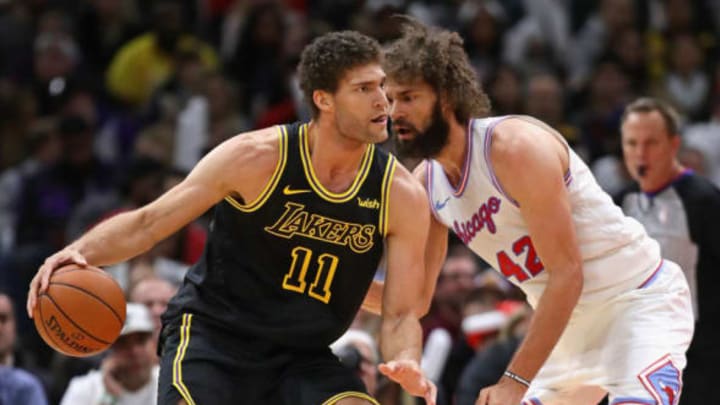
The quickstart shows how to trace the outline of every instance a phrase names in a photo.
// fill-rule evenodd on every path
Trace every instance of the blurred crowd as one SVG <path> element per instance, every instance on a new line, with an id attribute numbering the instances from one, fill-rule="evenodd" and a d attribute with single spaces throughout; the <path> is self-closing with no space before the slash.
<path id="1" fill-rule="evenodd" d="M 62 357 L 43 344 L 23 310 L 29 280 L 45 257 L 106 217 L 146 204 L 178 182 L 207 151 L 238 132 L 310 118 L 296 80 L 295 65 L 304 46 L 315 37 L 330 30 L 356 29 L 387 43 L 399 34 L 395 13 L 409 13 L 422 21 L 460 31 L 472 63 L 493 104 L 493 115 L 530 114 L 554 126 L 589 164 L 603 187 L 614 195 L 631 181 L 621 160 L 620 117 L 626 104 L 639 96 L 655 96 L 670 103 L 682 114 L 683 163 L 720 185 L 720 76 L 719 53 L 720 2 L 711 0 L 205 0 L 0 0 L 0 287 L 0 364 L 26 370 L 37 378 L 48 403 L 60 403 L 72 378 L 97 368 L 110 375 L 109 356 L 81 360 Z M 440 404 L 472 404 L 480 388 L 497 380 L 523 333 L 530 315 L 517 291 L 462 247 L 453 245 L 440 277 L 430 314 L 424 320 L 425 343 L 424 370 L 440 385 Z M 206 215 L 140 257 L 108 269 L 132 300 L 147 305 L 156 330 L 136 332 L 151 337 L 131 342 L 142 350 L 114 350 L 133 357 L 133 368 L 154 366 L 153 348 L 159 328 L 158 317 L 188 268 L 202 252 L 208 224 Z M 396 387 L 381 379 L 373 366 L 379 361 L 375 339 L 377 319 L 362 313 L 350 333 L 334 347 L 343 361 L 356 368 L 383 404 L 408 403 Z"/>

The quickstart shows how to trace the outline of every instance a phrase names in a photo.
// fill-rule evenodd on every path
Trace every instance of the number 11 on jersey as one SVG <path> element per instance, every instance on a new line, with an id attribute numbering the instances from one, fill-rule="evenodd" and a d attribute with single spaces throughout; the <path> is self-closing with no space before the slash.
<path id="1" fill-rule="evenodd" d="M 308 291 L 309 296 L 327 304 L 331 297 L 331 293 L 330 289 L 339 261 L 338 257 L 327 253 L 323 253 L 317 257 L 317 267 L 315 278 Z M 307 284 L 306 279 L 313 253 L 310 249 L 298 246 L 291 251 L 292 259 L 289 271 L 284 277 L 282 286 L 284 289 L 304 294 Z"/>

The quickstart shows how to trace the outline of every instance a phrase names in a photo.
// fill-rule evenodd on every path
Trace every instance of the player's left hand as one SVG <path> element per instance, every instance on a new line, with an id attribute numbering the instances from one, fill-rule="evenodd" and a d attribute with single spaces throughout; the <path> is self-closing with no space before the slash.
<path id="1" fill-rule="evenodd" d="M 494 385 L 481 390 L 475 405 L 499 405 L 520 404 L 527 388 L 516 382 L 503 377 L 498 383 Z"/>
<path id="2" fill-rule="evenodd" d="M 412 360 L 397 360 L 385 363 L 381 363 L 378 367 L 379 371 L 392 380 L 398 383 L 410 394 L 419 397 L 423 397 L 428 405 L 435 405 L 436 401 L 437 389 L 433 382 L 426 378 L 417 362 Z"/>

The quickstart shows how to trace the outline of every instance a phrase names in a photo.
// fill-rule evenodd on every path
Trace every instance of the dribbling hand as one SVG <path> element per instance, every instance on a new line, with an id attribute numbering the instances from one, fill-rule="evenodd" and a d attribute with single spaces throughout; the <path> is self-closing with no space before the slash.
<path id="1" fill-rule="evenodd" d="M 74 263 L 82 267 L 88 266 L 87 259 L 74 249 L 67 248 L 58 252 L 47 258 L 31 281 L 28 294 L 27 303 L 27 309 L 29 317 L 32 318 L 34 309 L 37 303 L 37 299 L 38 295 L 46 291 L 48 287 L 50 277 L 53 271 L 65 265 Z"/>
<path id="2" fill-rule="evenodd" d="M 379 371 L 385 375 L 390 379 L 398 383 L 410 394 L 419 397 L 423 397 L 428 405 L 435 405 L 436 401 L 437 389 L 433 383 L 425 377 L 417 362 L 410 360 L 400 360 L 381 363 L 378 367 Z"/>

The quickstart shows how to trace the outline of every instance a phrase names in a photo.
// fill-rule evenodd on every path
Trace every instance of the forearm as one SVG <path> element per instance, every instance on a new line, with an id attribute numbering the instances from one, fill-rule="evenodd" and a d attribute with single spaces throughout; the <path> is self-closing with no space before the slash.
<path id="1" fill-rule="evenodd" d="M 516 352 L 508 368 L 512 372 L 528 380 L 534 379 L 536 375 L 547 359 L 561 336 L 578 301 L 582 288 L 582 277 L 564 278 L 551 276 L 547 286 L 535 309 L 530 326 L 523 342 Z"/>
<path id="2" fill-rule="evenodd" d="M 362 309 L 373 314 L 378 315 L 382 315 L 382 298 L 384 287 L 384 283 L 380 281 L 373 281 L 371 284 L 369 289 L 362 304 Z"/>
<path id="3" fill-rule="evenodd" d="M 422 329 L 418 319 L 413 312 L 398 316 L 383 316 L 381 327 L 380 342 L 381 352 L 385 361 L 402 360 L 412 360 L 420 364 L 422 349 Z"/>
<path id="4" fill-rule="evenodd" d="M 86 258 L 89 264 L 99 266 L 112 264 L 127 260 L 148 250 L 156 243 L 156 239 L 152 236 L 146 216 L 142 210 L 133 211 L 119 214 L 97 225 L 77 240 L 70 244 L 69 248 L 76 250 Z"/>

